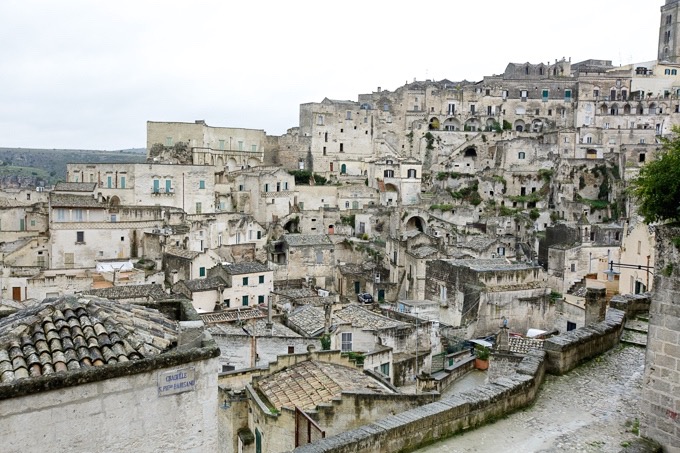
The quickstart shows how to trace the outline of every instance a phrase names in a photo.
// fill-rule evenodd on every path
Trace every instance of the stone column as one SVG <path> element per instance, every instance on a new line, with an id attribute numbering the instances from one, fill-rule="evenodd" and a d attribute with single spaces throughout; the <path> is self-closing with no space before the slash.
<path id="1" fill-rule="evenodd" d="M 587 288 L 585 299 L 585 326 L 604 321 L 606 312 L 606 288 Z"/>

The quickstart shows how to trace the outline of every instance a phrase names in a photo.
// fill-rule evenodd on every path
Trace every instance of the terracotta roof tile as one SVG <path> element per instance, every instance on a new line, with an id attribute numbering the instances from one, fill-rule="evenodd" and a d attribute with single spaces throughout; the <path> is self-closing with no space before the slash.
<path id="1" fill-rule="evenodd" d="M 176 323 L 155 310 L 129 304 L 122 304 L 103 299 L 93 298 L 76 299 L 72 297 L 46 302 L 39 306 L 23 310 L 0 320 L 0 383 L 8 383 L 20 379 L 45 375 L 57 372 L 76 371 L 86 368 L 139 359 L 159 354 L 173 347 L 177 339 Z"/>

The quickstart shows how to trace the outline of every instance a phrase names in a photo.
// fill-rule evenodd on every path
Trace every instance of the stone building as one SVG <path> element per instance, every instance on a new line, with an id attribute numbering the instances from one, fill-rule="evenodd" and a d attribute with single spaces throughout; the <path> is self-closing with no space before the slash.
<path id="1" fill-rule="evenodd" d="M 98 198 L 100 197 L 112 206 L 129 207 L 159 206 L 180 209 L 188 214 L 215 213 L 215 170 L 213 166 L 168 164 L 151 162 L 144 164 L 68 164 L 67 169 L 67 180 L 71 183 L 94 184 L 91 192 Z M 65 192 L 58 184 L 54 190 Z"/>
<path id="2" fill-rule="evenodd" d="M 311 432 L 313 438 L 321 438 L 321 430 L 328 436 L 376 421 L 392 413 L 399 413 L 432 401 L 433 395 L 400 394 L 393 386 L 381 380 L 378 375 L 363 371 L 337 351 L 308 352 L 283 356 L 263 370 L 253 373 L 253 384 L 248 384 L 242 392 L 222 392 L 229 403 L 229 410 L 224 413 L 220 422 L 221 436 L 236 451 L 249 448 L 255 451 L 280 452 L 293 450 L 297 445 L 305 445 L 310 441 L 307 434 Z M 220 377 L 220 386 L 235 388 L 234 380 L 242 377 L 225 375 Z M 296 440 L 296 432 L 301 434 Z"/>
<path id="3" fill-rule="evenodd" d="M 498 258 L 483 260 L 432 260 L 426 264 L 425 300 L 439 301 L 445 308 L 442 313 L 441 321 L 454 327 L 461 327 L 465 338 L 485 336 L 496 332 L 505 319 L 514 331 L 525 332 L 530 328 L 552 328 L 554 313 L 548 297 L 550 292 L 541 268 L 527 263 L 512 263 L 505 259 Z"/>
<path id="4" fill-rule="evenodd" d="M 270 244 L 268 252 L 270 266 L 274 269 L 274 281 L 297 279 L 305 279 L 316 286 L 330 290 L 335 289 L 335 268 L 336 264 L 335 253 L 335 245 L 327 234 L 284 234 L 281 239 Z"/>
<path id="5" fill-rule="evenodd" d="M 319 339 L 305 338 L 275 320 L 271 322 L 265 319 L 252 318 L 227 322 L 221 322 L 210 324 L 208 329 L 221 351 L 220 360 L 221 371 L 225 372 L 265 366 L 273 362 L 277 361 L 278 357 L 288 354 L 305 353 L 310 346 L 320 351 L 321 347 Z"/>
<path id="6" fill-rule="evenodd" d="M 214 342 L 203 330 L 203 325 L 189 305 L 175 303 L 161 304 L 153 308 L 117 303 L 102 299 L 69 297 L 45 302 L 0 320 L 0 410 L 3 415 L 2 427 L 3 452 L 25 452 L 28 438 L 43 439 L 51 449 L 84 452 L 96 450 L 117 451 L 133 450 L 137 451 L 176 450 L 198 452 L 217 451 L 217 358 L 219 351 Z M 92 426 L 108 427 L 97 436 L 92 436 Z M 176 313 L 178 319 L 166 316 L 165 312 Z"/>
<path id="7" fill-rule="evenodd" d="M 235 307 L 242 307 L 253 306 L 267 303 L 273 289 L 273 273 L 266 265 L 256 262 L 243 262 L 239 263 L 222 263 L 208 270 L 208 277 L 219 277 L 226 283 L 222 295 L 221 309 L 225 309 Z"/>
<path id="8" fill-rule="evenodd" d="M 202 165 L 207 165 L 214 169 L 233 171 L 262 165 L 267 142 L 266 133 L 262 130 L 208 126 L 204 121 L 198 120 L 193 123 L 171 122 L 147 122 L 147 153 L 149 160 L 168 161 L 172 163 Z"/>
<path id="9" fill-rule="evenodd" d="M 220 206 L 231 212 L 242 212 L 252 215 L 257 222 L 267 226 L 281 218 L 285 217 L 292 212 L 293 206 L 297 205 L 297 195 L 294 176 L 278 167 L 259 167 L 228 173 L 225 177 L 225 185 L 229 190 L 219 193 Z"/>

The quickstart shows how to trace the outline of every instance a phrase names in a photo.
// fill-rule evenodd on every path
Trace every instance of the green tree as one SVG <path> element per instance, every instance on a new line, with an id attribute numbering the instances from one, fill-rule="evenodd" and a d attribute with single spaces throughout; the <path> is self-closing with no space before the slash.
<path id="1" fill-rule="evenodd" d="M 637 200 L 639 205 L 638 212 L 644 219 L 646 223 L 671 220 L 675 221 L 680 220 L 680 127 L 674 125 L 672 138 L 662 138 L 663 147 L 654 160 L 649 161 L 641 168 L 639 177 L 632 181 L 631 192 Z"/>

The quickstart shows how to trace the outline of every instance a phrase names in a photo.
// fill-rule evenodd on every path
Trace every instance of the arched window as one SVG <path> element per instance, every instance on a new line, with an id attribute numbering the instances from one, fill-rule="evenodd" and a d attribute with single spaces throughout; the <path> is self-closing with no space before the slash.
<path id="1" fill-rule="evenodd" d="M 677 75 L 677 71 L 676 69 L 672 69 L 671 71 L 671 75 Z"/>
<path id="2" fill-rule="evenodd" d="M 664 73 L 665 75 L 669 75 L 671 74 L 671 70 L 669 69 L 665 69 Z"/>
<path id="3" fill-rule="evenodd" d="M 346 174 L 346 164 L 342 163 L 344 164 L 341 164 L 341 168 L 340 173 L 342 174 Z"/>

